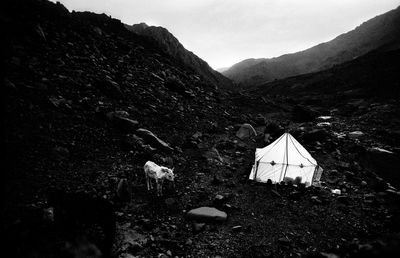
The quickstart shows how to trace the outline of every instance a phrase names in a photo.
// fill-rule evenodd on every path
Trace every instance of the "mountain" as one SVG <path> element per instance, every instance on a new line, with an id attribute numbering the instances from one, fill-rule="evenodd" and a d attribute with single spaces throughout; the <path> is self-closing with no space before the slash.
<path id="1" fill-rule="evenodd" d="M 3 39 L 2 50 L 2 85 L 4 105 L 3 128 L 5 171 L 2 175 L 4 186 L 4 223 L 8 238 L 6 244 L 15 257 L 77 257 L 66 253 L 68 234 L 77 234 L 66 228 L 62 229 L 44 226 L 41 214 L 47 199 L 46 191 L 53 186 L 70 192 L 83 191 L 112 200 L 120 177 L 131 179 L 143 176 L 143 165 L 148 159 L 164 165 L 166 157 L 178 164 L 186 164 L 182 148 L 191 144 L 191 136 L 199 131 L 206 135 L 211 132 L 219 132 L 232 123 L 228 121 L 235 112 L 226 95 L 217 83 L 218 74 L 201 74 L 162 49 L 159 42 L 127 30 L 122 22 L 105 14 L 85 12 L 70 12 L 62 4 L 41 0 L 13 0 L 2 2 L 0 17 Z M 95 216 L 89 219 L 95 221 L 100 214 L 92 214 L 93 202 L 91 207 L 79 206 L 79 200 L 74 200 L 77 211 L 72 214 L 84 217 L 86 212 Z M 102 234 L 95 227 L 89 238 L 103 249 Z M 207 68 L 204 62 L 197 58 L 194 62 Z M 188 173 L 196 173 L 197 165 L 188 169 Z M 60 219 L 56 208 L 56 222 Z M 216 83 L 210 83 L 207 78 L 213 79 Z M 101 257 L 95 253 L 89 257 Z M 155 254 L 143 254 L 148 258 Z M 206 149 L 211 143 L 203 144 Z M 146 196 L 144 187 L 142 193 Z M 142 208 L 133 210 L 147 210 Z"/>
<path id="2" fill-rule="evenodd" d="M 221 73 L 229 69 L 229 67 L 224 67 L 220 68 L 217 68 L 216 71 L 219 71 L 217 72 Z"/>
<path id="3" fill-rule="evenodd" d="M 270 95 L 274 95 L 278 94 L 298 98 L 309 98 L 322 99 L 327 98 L 339 100 L 346 100 L 350 98 L 378 99 L 382 100 L 395 99 L 400 99 L 400 78 L 399 74 L 400 60 L 400 47 L 387 46 L 383 46 L 353 60 L 342 63 L 323 71 L 290 77 L 251 87 L 247 90 L 253 94 Z"/>
<path id="4" fill-rule="evenodd" d="M 159 45 L 165 52 L 174 57 L 181 62 L 203 76 L 207 80 L 211 83 L 218 85 L 231 86 L 230 80 L 223 76 L 218 72 L 214 71 L 205 61 L 201 59 L 192 52 L 185 49 L 178 39 L 166 29 L 162 27 L 153 26 L 149 26 L 143 22 L 139 24 L 129 25 L 124 25 L 127 29 L 133 32 L 153 39 L 157 41 Z"/>
<path id="5" fill-rule="evenodd" d="M 320 44 L 306 50 L 269 59 L 264 58 L 256 59 L 249 59 L 239 62 L 223 73 L 227 77 L 244 86 L 254 85 L 291 76 L 318 71 L 329 68 L 336 64 L 351 60 L 383 45 L 400 45 L 400 7 L 386 13 L 375 17 L 362 24 L 353 30 L 343 34 L 328 42 Z"/>

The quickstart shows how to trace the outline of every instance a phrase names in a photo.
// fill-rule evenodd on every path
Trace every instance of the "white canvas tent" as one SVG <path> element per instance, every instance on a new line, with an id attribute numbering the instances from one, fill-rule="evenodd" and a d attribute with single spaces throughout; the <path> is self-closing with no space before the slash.
<path id="1" fill-rule="evenodd" d="M 284 133 L 282 136 L 269 145 L 263 148 L 257 148 L 255 155 L 255 163 L 250 174 L 249 179 L 261 182 L 267 182 L 269 178 L 274 183 L 292 179 L 293 180 L 301 178 L 301 182 L 309 186 L 319 181 L 323 170 L 318 165 L 316 161 L 304 147 L 289 133 Z"/>

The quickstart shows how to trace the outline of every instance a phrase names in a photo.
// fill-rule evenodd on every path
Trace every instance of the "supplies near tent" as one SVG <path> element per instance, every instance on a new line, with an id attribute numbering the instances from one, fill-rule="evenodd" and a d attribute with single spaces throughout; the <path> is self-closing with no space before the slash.
<path id="1" fill-rule="evenodd" d="M 282 136 L 269 145 L 263 148 L 257 148 L 255 154 L 255 164 L 254 164 L 250 174 L 249 179 L 261 182 L 266 182 L 270 179 L 274 183 L 278 183 L 282 181 L 286 182 L 291 181 L 295 184 L 302 183 L 308 186 L 315 184 L 319 182 L 323 169 L 318 165 L 316 161 L 304 147 L 289 133 L 284 133 Z"/>
<path id="2" fill-rule="evenodd" d="M 246 123 L 242 125 L 241 126 L 235 135 L 239 138 L 243 140 L 244 139 L 248 139 L 257 136 L 257 133 L 255 129 L 249 124 Z"/>

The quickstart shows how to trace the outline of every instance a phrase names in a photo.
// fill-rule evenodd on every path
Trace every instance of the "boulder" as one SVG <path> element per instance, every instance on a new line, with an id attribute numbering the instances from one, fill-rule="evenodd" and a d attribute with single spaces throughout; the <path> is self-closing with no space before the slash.
<path id="1" fill-rule="evenodd" d="M 398 172 L 398 165 L 400 162 L 400 155 L 391 151 L 380 148 L 369 148 L 363 161 L 363 165 L 370 169 L 380 176 L 384 178 L 396 187 L 400 187 L 400 175 Z M 378 180 L 374 180 L 375 182 Z"/>
<path id="2" fill-rule="evenodd" d="M 103 93 L 110 97 L 117 98 L 118 98 L 122 97 L 122 93 L 119 84 L 107 76 L 106 78 L 99 80 L 95 83 L 95 86 L 100 89 Z"/>
<path id="3" fill-rule="evenodd" d="M 119 233 L 117 237 L 119 244 L 118 252 L 125 253 L 125 252 L 130 253 L 135 253 L 143 249 L 144 247 L 148 242 L 146 236 L 139 233 L 132 229 L 122 226 L 121 228 L 120 226 L 118 231 Z"/>
<path id="4" fill-rule="evenodd" d="M 215 161 L 219 163 L 223 163 L 223 159 L 220 155 L 218 151 L 215 147 L 213 147 L 209 150 L 206 150 L 203 154 L 202 156 L 206 159 L 208 160 Z"/>
<path id="5" fill-rule="evenodd" d="M 323 142 L 329 137 L 329 133 L 324 129 L 315 129 L 304 133 L 300 138 L 304 143 L 308 143 L 317 142 L 315 141 Z"/>
<path id="6" fill-rule="evenodd" d="M 135 131 L 138 127 L 139 124 L 138 121 L 128 118 L 129 114 L 127 112 L 123 111 L 117 111 L 113 112 L 110 112 L 106 115 L 110 122 L 117 128 L 122 131 L 127 133 L 131 133 Z"/>
<path id="7" fill-rule="evenodd" d="M 249 124 L 246 123 L 242 125 L 241 126 L 235 135 L 239 138 L 243 140 L 244 139 L 249 139 L 253 137 L 257 136 L 257 134 L 254 128 Z"/>
<path id="8" fill-rule="evenodd" d="M 140 137 L 147 143 L 151 145 L 153 147 L 166 152 L 171 152 L 174 150 L 167 143 L 160 139 L 154 134 L 150 131 L 146 129 L 141 128 L 137 130 L 136 129 L 136 134 Z"/>
<path id="9" fill-rule="evenodd" d="M 170 90 L 180 94 L 183 95 L 187 95 L 188 93 L 186 92 L 187 90 L 185 86 L 182 81 L 178 78 L 174 77 L 168 77 L 164 83 L 164 86 Z"/>
<path id="10" fill-rule="evenodd" d="M 117 197 L 119 201 L 124 202 L 129 202 L 131 199 L 131 191 L 128 182 L 129 181 L 125 178 L 121 179 L 120 180 L 117 187 Z"/>
<path id="11" fill-rule="evenodd" d="M 271 139 L 275 139 L 282 135 L 285 132 L 283 127 L 278 124 L 273 122 L 269 122 L 266 126 L 264 131 L 264 135 L 268 134 L 273 138 Z"/>
<path id="12" fill-rule="evenodd" d="M 153 153 L 156 149 L 151 147 L 150 145 L 144 143 L 143 139 L 134 134 L 127 134 L 121 141 L 121 143 L 122 147 L 128 151 L 132 151 L 130 150 L 136 151 L 140 151 L 149 154 Z"/>
<path id="13" fill-rule="evenodd" d="M 218 207 L 222 206 L 222 205 L 226 200 L 227 199 L 223 196 L 219 194 L 215 196 L 213 201 L 213 205 L 216 207 Z"/>
<path id="14" fill-rule="evenodd" d="M 254 120 L 257 125 L 265 125 L 266 118 L 261 114 L 258 114 L 255 118 Z"/>
<path id="15" fill-rule="evenodd" d="M 190 210 L 187 214 L 187 218 L 191 220 L 199 221 L 204 222 L 222 222 L 226 221 L 227 217 L 227 213 L 226 213 L 215 208 L 209 207 L 202 207 Z"/>
<path id="16" fill-rule="evenodd" d="M 307 122 L 315 120 L 318 117 L 319 113 L 313 109 L 305 106 L 299 105 L 297 105 L 293 108 L 292 113 L 292 117 L 293 121 L 298 122 Z"/>

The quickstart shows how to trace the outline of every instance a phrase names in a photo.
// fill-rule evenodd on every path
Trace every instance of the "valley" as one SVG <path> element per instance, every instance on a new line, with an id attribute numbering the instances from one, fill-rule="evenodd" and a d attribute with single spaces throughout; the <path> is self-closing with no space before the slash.
<path id="1" fill-rule="evenodd" d="M 125 24 L 104 14 L 68 11 L 62 4 L 41 0 L 18 0 L 7 3 L 7 12 L 2 11 L 1 18 L 5 30 L 4 73 L 5 109 L 4 130 L 6 169 L 4 173 L 4 226 L 6 251 L 12 257 L 106 257 L 104 242 L 106 233 L 95 221 L 101 221 L 105 209 L 101 201 L 85 208 L 85 201 L 57 204 L 78 218 L 86 220 L 84 225 L 61 226 L 63 215 L 48 215 L 50 190 L 56 188 L 68 193 L 81 193 L 113 204 L 116 232 L 110 257 L 381 257 L 395 257 L 399 254 L 400 182 L 397 164 L 400 159 L 400 113 L 398 65 L 398 49 L 385 48 L 323 71 L 287 78 L 238 90 L 230 81 L 211 69 L 205 62 L 189 54 L 174 41 L 172 45 L 179 50 L 179 55 L 174 54 L 156 39 L 130 31 Z M 313 156 L 324 169 L 320 186 L 305 187 L 281 184 L 273 185 L 258 183 L 248 178 L 254 159 L 254 151 L 269 144 L 285 132 L 290 132 Z M 176 175 L 175 188 L 166 181 L 164 196 L 158 197 L 154 191 L 147 191 L 143 165 L 149 160 L 173 168 Z M 191 221 L 187 215 L 188 211 L 203 206 L 216 208 L 227 213 L 226 221 Z M 258 136 L 239 138 L 235 135 L 243 123 L 250 123 L 255 129 Z M 129 184 L 130 200 L 122 200 L 118 192 L 118 183 L 125 178 Z M 340 189 L 340 195 L 331 191 Z"/>

